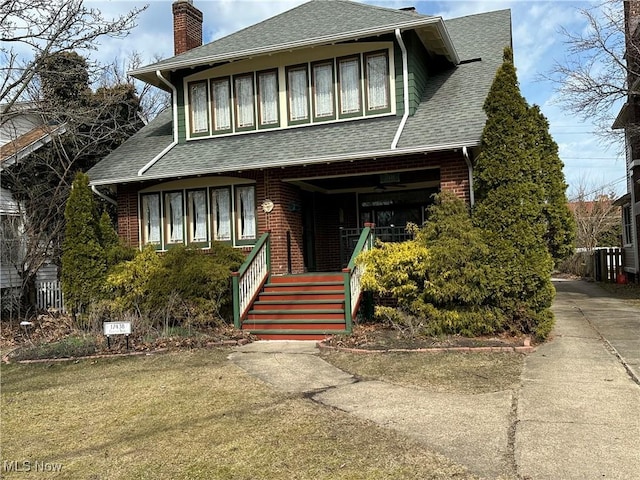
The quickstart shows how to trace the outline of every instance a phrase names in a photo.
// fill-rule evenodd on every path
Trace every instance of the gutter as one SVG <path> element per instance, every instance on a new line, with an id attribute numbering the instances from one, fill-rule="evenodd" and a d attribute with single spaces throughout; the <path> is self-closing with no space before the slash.
<path id="1" fill-rule="evenodd" d="M 467 147 L 463 145 L 462 152 L 468 168 L 469 183 L 470 205 L 472 209 L 475 202 L 474 194 L 473 175 L 473 169 Z"/>
<path id="2" fill-rule="evenodd" d="M 160 70 L 156 70 L 157 77 L 172 90 L 173 128 L 173 141 L 164 149 L 137 172 L 137 176 L 140 177 L 167 153 L 178 144 L 178 117 L 177 94 L 177 88 L 163 76 Z"/>
<path id="3" fill-rule="evenodd" d="M 395 31 L 395 35 L 401 49 L 402 55 L 403 83 L 403 90 L 404 112 L 399 126 L 393 139 L 390 149 L 395 150 L 409 115 L 409 97 L 408 74 L 408 57 L 406 47 L 402 38 L 400 29 L 398 27 Z"/>
<path id="4" fill-rule="evenodd" d="M 91 189 L 94 194 L 111 204 L 115 206 L 117 206 L 117 201 L 99 191 L 95 185 L 91 185 Z"/>

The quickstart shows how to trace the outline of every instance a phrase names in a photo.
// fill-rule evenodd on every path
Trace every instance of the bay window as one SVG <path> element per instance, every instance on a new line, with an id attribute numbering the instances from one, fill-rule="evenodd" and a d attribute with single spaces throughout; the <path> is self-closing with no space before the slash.
<path id="1" fill-rule="evenodd" d="M 212 209 L 213 239 L 216 241 L 228 242 L 232 240 L 231 228 L 231 197 L 229 188 L 217 188 L 212 190 L 212 201 L 211 199 Z"/>
<path id="2" fill-rule="evenodd" d="M 367 112 L 371 112 L 380 113 L 380 111 L 390 111 L 388 61 L 386 52 L 380 52 L 372 54 L 365 55 L 366 73 L 366 90 Z"/>
<path id="3" fill-rule="evenodd" d="M 289 123 L 294 124 L 305 123 L 309 121 L 309 103 L 308 78 L 307 65 L 291 67 L 287 69 L 287 87 L 288 101 Z"/>
<path id="4" fill-rule="evenodd" d="M 259 100 L 258 104 L 259 114 L 259 127 L 263 128 L 268 127 L 278 126 L 279 122 L 278 107 L 278 91 L 277 70 L 272 70 L 257 73 L 258 83 L 258 92 Z"/>
<path id="5" fill-rule="evenodd" d="M 206 190 L 192 190 L 187 192 L 188 216 L 188 233 L 187 240 L 189 244 L 200 244 L 208 242 L 207 213 L 207 199 Z"/>
<path id="6" fill-rule="evenodd" d="M 141 208 L 142 212 L 141 219 L 141 239 L 143 245 L 152 244 L 159 247 L 161 243 L 161 226 L 160 203 L 160 194 L 146 194 L 141 196 Z"/>
<path id="7" fill-rule="evenodd" d="M 342 118 L 362 115 L 361 99 L 360 62 L 360 56 L 355 57 L 343 58 L 338 61 L 339 89 L 339 111 Z"/>
<path id="8" fill-rule="evenodd" d="M 191 133 L 197 135 L 207 134 L 209 131 L 207 85 L 207 81 L 197 82 L 189 84 L 189 100 L 191 107 L 191 114 L 190 121 Z"/>
<path id="9" fill-rule="evenodd" d="M 240 76 L 234 78 L 235 88 L 236 114 L 236 126 L 237 130 L 242 130 L 253 129 L 255 124 L 254 113 L 254 85 L 253 74 Z"/>
<path id="10" fill-rule="evenodd" d="M 328 62 L 318 63 L 312 65 L 313 98 L 314 118 L 315 121 L 330 120 L 335 119 L 334 82 L 334 70 L 333 61 Z"/>
<path id="11" fill-rule="evenodd" d="M 213 129 L 213 133 L 222 133 L 231 132 L 232 128 L 231 109 L 231 97 L 230 80 L 227 76 L 227 78 L 216 79 L 211 81 L 211 86 Z"/>
<path id="12" fill-rule="evenodd" d="M 165 217 L 165 245 L 184 243 L 183 212 L 183 196 L 182 192 L 168 192 L 164 194 Z"/>
<path id="13" fill-rule="evenodd" d="M 255 186 L 240 186 L 235 188 L 236 195 L 235 200 L 236 230 L 236 237 L 239 243 L 249 243 L 256 239 L 256 218 L 255 213 L 256 209 L 255 198 Z"/>

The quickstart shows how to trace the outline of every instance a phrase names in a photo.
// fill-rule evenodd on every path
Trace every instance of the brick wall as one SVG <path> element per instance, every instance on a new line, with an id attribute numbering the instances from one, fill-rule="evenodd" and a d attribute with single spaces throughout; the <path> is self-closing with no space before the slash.
<path id="1" fill-rule="evenodd" d="M 119 186 L 117 192 L 117 213 L 118 217 L 117 221 L 118 235 L 124 240 L 127 245 L 138 248 L 139 244 L 139 231 L 138 208 L 138 198 L 137 189 L 131 186 Z"/>
<path id="2" fill-rule="evenodd" d="M 440 168 L 441 189 L 450 191 L 469 202 L 468 170 L 461 151 L 437 154 L 421 155 L 392 159 L 381 159 L 284 168 L 280 169 L 246 172 L 232 176 L 256 180 L 256 192 L 258 236 L 267 231 L 271 231 L 271 255 L 273 272 L 277 274 L 287 273 L 290 263 L 292 273 L 304 273 L 303 240 L 303 199 L 299 188 L 282 180 L 290 178 L 317 177 L 371 173 L 387 170 Z M 351 228 L 358 227 L 355 194 L 338 194 L 334 195 L 315 193 L 313 217 L 315 234 L 316 266 L 318 270 L 336 269 L 340 267 L 340 227 Z M 139 247 L 138 198 L 138 186 L 124 186 L 118 187 L 118 233 L 130 246 Z M 274 208 L 269 214 L 262 211 L 261 204 L 266 198 L 273 201 Z M 290 249 L 287 238 L 289 232 Z"/>
<path id="3" fill-rule="evenodd" d="M 173 17 L 174 39 L 174 54 L 177 55 L 202 45 L 202 27 L 203 17 L 202 12 L 193 6 L 190 0 L 178 0 L 172 4 Z"/>

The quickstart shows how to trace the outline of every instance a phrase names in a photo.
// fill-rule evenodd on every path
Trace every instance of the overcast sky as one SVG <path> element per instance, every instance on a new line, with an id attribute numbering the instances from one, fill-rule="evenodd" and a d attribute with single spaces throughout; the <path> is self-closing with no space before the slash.
<path id="1" fill-rule="evenodd" d="M 441 16 L 446 19 L 477 13 L 503 9 L 511 9 L 515 61 L 522 92 L 529 103 L 540 105 L 551 124 L 551 132 L 560 149 L 560 155 L 565 165 L 565 174 L 569 187 L 569 197 L 580 184 L 594 190 L 600 187 L 620 195 L 627 190 L 624 180 L 625 164 L 621 146 L 604 146 L 601 139 L 593 134 L 594 126 L 581 122 L 557 103 L 553 84 L 541 79 L 541 75 L 549 72 L 554 60 L 561 61 L 568 55 L 560 27 L 572 31 L 583 31 L 587 25 L 577 9 L 591 6 L 590 2 L 517 0 L 493 0 L 473 1 L 459 0 L 437 1 L 395 0 L 381 1 L 366 0 L 365 2 L 391 8 L 415 6 L 420 13 Z M 161 0 L 135 1 L 95 1 L 89 2 L 101 10 L 105 16 L 115 15 L 136 6 L 149 5 L 148 9 L 140 15 L 137 26 L 126 39 L 103 39 L 98 51 L 91 55 L 104 62 L 124 58 L 134 50 L 150 61 L 156 54 L 165 59 L 173 55 L 171 1 Z M 304 2 L 300 0 L 194 0 L 194 5 L 202 11 L 204 16 L 203 41 L 207 43 L 289 9 Z"/>

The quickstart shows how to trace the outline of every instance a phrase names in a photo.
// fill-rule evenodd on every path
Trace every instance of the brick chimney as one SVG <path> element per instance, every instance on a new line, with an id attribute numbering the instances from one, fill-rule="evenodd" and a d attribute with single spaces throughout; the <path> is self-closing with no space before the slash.
<path id="1" fill-rule="evenodd" d="M 202 45 L 202 30 L 203 16 L 202 12 L 193 6 L 193 0 L 177 0 L 172 4 L 173 17 L 174 39 L 174 54 L 177 55 Z"/>

